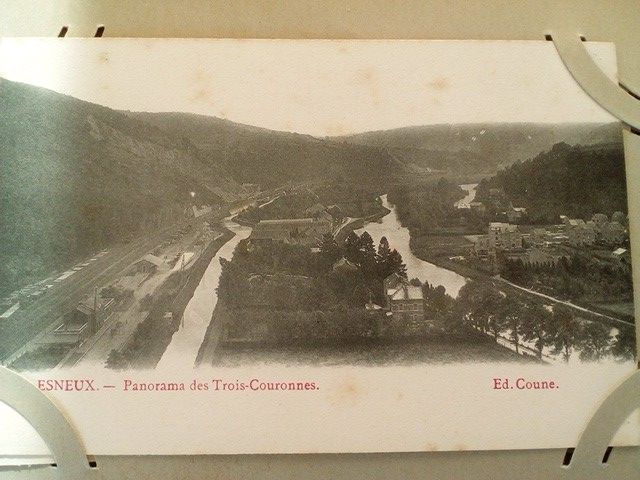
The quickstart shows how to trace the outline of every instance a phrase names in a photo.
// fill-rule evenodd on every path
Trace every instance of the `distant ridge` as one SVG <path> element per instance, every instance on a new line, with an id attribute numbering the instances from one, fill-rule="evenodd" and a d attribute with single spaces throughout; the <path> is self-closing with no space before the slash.
<path id="1" fill-rule="evenodd" d="M 408 168 L 440 171 L 457 174 L 481 173 L 492 174 L 497 170 L 518 161 L 526 160 L 552 148 L 554 144 L 562 142 L 572 145 L 589 145 L 601 143 L 622 143 L 622 129 L 619 122 L 601 124 L 597 123 L 559 124 L 521 123 L 502 124 L 498 123 L 466 124 L 445 124 L 407 127 L 383 131 L 376 131 L 346 136 L 332 137 L 334 141 L 387 148 L 394 159 L 402 163 Z"/>

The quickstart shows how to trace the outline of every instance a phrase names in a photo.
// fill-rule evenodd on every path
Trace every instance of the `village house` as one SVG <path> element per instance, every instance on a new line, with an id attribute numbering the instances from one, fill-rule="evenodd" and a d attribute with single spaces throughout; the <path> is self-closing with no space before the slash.
<path id="1" fill-rule="evenodd" d="M 147 254 L 140 260 L 135 264 L 136 271 L 141 273 L 152 274 L 159 270 L 167 269 L 168 265 L 162 259 L 156 256 L 151 254 Z"/>
<path id="2" fill-rule="evenodd" d="M 626 268 L 630 267 L 631 263 L 631 256 L 629 250 L 625 248 L 617 248 L 611 253 L 611 257 L 615 263 Z"/>
<path id="3" fill-rule="evenodd" d="M 483 202 L 474 201 L 476 202 L 471 202 L 469 205 L 470 210 L 479 214 L 483 216 L 486 211 L 486 207 Z"/>
<path id="4" fill-rule="evenodd" d="M 252 241 L 278 241 L 290 244 L 297 244 L 311 247 L 316 246 L 321 242 L 323 235 L 330 234 L 332 230 L 330 221 L 323 219 L 303 218 L 301 219 L 293 219 L 261 220 L 253 229 L 250 239 Z"/>
<path id="5" fill-rule="evenodd" d="M 335 262 L 332 267 L 332 271 L 340 271 L 338 270 L 356 272 L 359 270 L 358 266 L 348 260 L 344 256 Z"/>
<path id="6" fill-rule="evenodd" d="M 569 239 L 568 243 L 575 246 L 593 245 L 597 243 L 608 245 L 616 245 L 624 242 L 627 237 L 627 231 L 624 225 L 617 220 L 610 221 L 606 215 L 601 213 L 597 213 L 593 215 L 591 220 L 586 222 L 581 219 L 571 219 L 565 216 L 561 217 L 566 228 L 567 235 Z M 615 218 L 619 219 L 625 216 L 620 212 L 616 212 Z"/>
<path id="7" fill-rule="evenodd" d="M 39 344 L 48 344 L 67 345 L 71 346 L 79 344 L 97 333 L 107 317 L 108 313 L 115 303 L 114 298 L 102 298 L 98 296 L 90 296 L 81 301 L 73 311 L 66 314 L 63 318 L 63 323 L 58 326 L 52 332 L 40 339 Z"/>
<path id="8" fill-rule="evenodd" d="M 548 249 L 532 248 L 526 252 L 526 258 L 523 260 L 525 265 L 530 266 L 541 266 L 548 265 L 557 266 L 561 259 L 569 260 L 569 255 L 557 249 Z"/>
<path id="9" fill-rule="evenodd" d="M 568 243 L 569 237 L 566 235 L 564 225 L 559 226 L 553 226 L 545 228 L 534 228 L 529 237 L 528 242 L 530 245 L 538 247 L 550 247 Z"/>
<path id="10" fill-rule="evenodd" d="M 563 221 L 566 228 L 567 243 L 574 246 L 580 246 L 593 245 L 596 241 L 596 230 L 594 222 L 586 222 L 581 219 L 571 219 L 564 216 Z"/>
<path id="11" fill-rule="evenodd" d="M 506 212 L 505 212 L 507 219 L 509 223 L 515 223 L 519 221 L 523 218 L 526 213 L 526 208 L 522 207 L 514 207 L 510 205 Z"/>
<path id="12" fill-rule="evenodd" d="M 523 238 L 517 226 L 509 223 L 497 222 L 491 222 L 489 225 L 488 239 L 490 248 L 493 252 L 498 249 L 508 251 L 520 249 L 524 246 L 522 242 Z"/>
<path id="13" fill-rule="evenodd" d="M 331 214 L 329 214 L 326 208 L 320 203 L 316 203 L 304 211 L 305 215 L 316 220 L 323 220 L 333 222 L 333 218 Z"/>
<path id="14" fill-rule="evenodd" d="M 391 313 L 394 318 L 407 321 L 419 321 L 424 320 L 424 299 L 422 287 L 411 285 L 406 278 L 395 273 L 384 279 L 384 286 L 387 308 Z"/>
<path id="15" fill-rule="evenodd" d="M 491 248 L 489 243 L 489 239 L 487 235 L 478 235 L 474 240 L 474 254 L 480 258 L 488 258 L 491 253 Z"/>
<path id="16" fill-rule="evenodd" d="M 212 210 L 211 206 L 207 205 L 203 205 L 202 207 L 198 207 L 194 205 L 191 207 L 194 218 L 198 218 L 202 216 L 210 214 Z"/>

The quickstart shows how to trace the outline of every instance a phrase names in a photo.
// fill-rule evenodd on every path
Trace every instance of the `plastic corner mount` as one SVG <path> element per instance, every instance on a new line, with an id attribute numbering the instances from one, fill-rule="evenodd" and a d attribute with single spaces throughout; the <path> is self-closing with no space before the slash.
<path id="1" fill-rule="evenodd" d="M 556 29 L 551 32 L 552 40 L 561 59 L 572 76 L 582 89 L 607 111 L 637 131 L 640 131 L 640 102 L 631 94 L 612 82 L 595 63 L 587 51 L 578 33 L 572 30 Z"/>
<path id="2" fill-rule="evenodd" d="M 66 417 L 49 398 L 23 377 L 8 369 L 0 366 L 0 400 L 24 417 L 35 429 L 49 448 L 56 461 L 56 465 L 50 467 L 54 477 L 66 480 L 81 480 L 98 478 L 98 470 L 90 467 L 84 447 L 76 432 Z M 27 469 L 12 472 L 12 477 L 17 478 L 23 473 L 25 479 L 30 478 L 31 472 Z"/>

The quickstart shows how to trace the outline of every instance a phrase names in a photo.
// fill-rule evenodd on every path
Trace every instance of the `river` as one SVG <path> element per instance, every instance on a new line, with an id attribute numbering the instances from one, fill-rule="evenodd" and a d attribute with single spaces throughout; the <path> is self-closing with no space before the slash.
<path id="1" fill-rule="evenodd" d="M 221 272 L 220 258 L 230 260 L 238 243 L 249 236 L 251 232 L 251 228 L 239 225 L 232 221 L 231 216 L 224 219 L 224 226 L 236 235 L 220 248 L 211 261 L 193 295 L 185 309 L 179 330 L 175 332 L 170 343 L 159 362 L 155 368 L 169 370 L 185 364 L 194 365 L 200 347 L 203 341 L 215 307 L 217 302 L 217 289 Z"/>
<path id="2" fill-rule="evenodd" d="M 211 261 L 185 309 L 179 330 L 175 332 L 170 343 L 159 362 L 156 368 L 168 370 L 186 364 L 194 365 L 198 352 L 203 341 L 217 301 L 217 289 L 221 272 L 220 258 L 230 260 L 238 243 L 250 235 L 251 228 L 239 225 L 231 220 L 232 216 L 224 219 L 224 226 L 236 235 L 220 248 Z M 382 236 L 386 236 L 392 249 L 396 249 L 400 253 L 407 268 L 408 277 L 427 281 L 434 286 L 443 285 L 448 294 L 455 297 L 466 281 L 463 276 L 420 259 L 413 255 L 409 246 L 409 231 L 400 224 L 394 206 L 388 202 L 387 195 L 382 195 L 382 204 L 391 211 L 378 222 L 370 222 L 356 232 L 367 230 L 377 244 Z"/>
<path id="3" fill-rule="evenodd" d="M 471 202 L 473 202 L 475 198 L 478 184 L 463 184 L 458 186 L 467 193 L 465 197 L 455 203 L 455 207 L 462 209 L 469 209 Z"/>
<path id="4" fill-rule="evenodd" d="M 407 268 L 408 279 L 417 278 L 423 282 L 427 282 L 433 286 L 442 285 L 450 296 L 457 297 L 459 290 L 466 282 L 466 278 L 456 273 L 420 259 L 411 252 L 409 230 L 401 225 L 394 206 L 387 199 L 387 194 L 381 197 L 383 206 L 391 211 L 378 222 L 371 222 L 355 232 L 360 234 L 366 230 L 371 236 L 377 246 L 382 236 L 386 236 L 391 249 L 395 249 L 400 253 Z"/>

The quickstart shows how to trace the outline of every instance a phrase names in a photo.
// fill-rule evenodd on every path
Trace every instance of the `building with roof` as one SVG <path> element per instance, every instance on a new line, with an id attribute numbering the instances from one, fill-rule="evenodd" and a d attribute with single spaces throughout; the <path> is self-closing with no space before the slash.
<path id="1" fill-rule="evenodd" d="M 505 213 L 507 218 L 510 223 L 514 223 L 521 220 L 525 216 L 526 212 L 526 208 L 522 207 L 514 207 L 510 205 L 508 209 L 507 209 Z"/>
<path id="2" fill-rule="evenodd" d="M 557 266 L 562 259 L 569 260 L 570 258 L 569 254 L 557 248 L 541 248 L 535 247 L 523 252 L 509 254 L 506 258 L 513 260 L 518 259 L 522 261 L 525 266 L 537 267 L 544 266 Z"/>
<path id="3" fill-rule="evenodd" d="M 331 233 L 331 222 L 325 219 L 304 218 L 300 219 L 290 219 L 262 220 L 254 227 L 250 237 L 251 241 L 278 241 L 290 244 L 296 244 L 310 246 L 316 246 L 322 241 L 323 235 Z"/>
<path id="4" fill-rule="evenodd" d="M 611 253 L 611 257 L 614 261 L 616 263 L 620 265 L 628 268 L 631 264 L 631 254 L 629 250 L 621 247 L 616 249 Z"/>
<path id="5" fill-rule="evenodd" d="M 135 264 L 136 270 L 143 273 L 154 273 L 159 270 L 162 270 L 168 268 L 168 265 L 160 258 L 156 256 L 151 254 L 147 254 Z"/>
<path id="6" fill-rule="evenodd" d="M 78 303 L 74 310 L 66 314 L 63 318 L 63 322 L 47 335 L 38 340 L 38 344 L 43 344 L 74 345 L 79 344 L 96 333 L 104 323 L 109 311 L 111 310 L 115 302 L 114 298 L 102 298 L 96 295 L 88 297 Z"/>
<path id="7" fill-rule="evenodd" d="M 304 214 L 309 217 L 318 220 L 320 219 L 332 222 L 333 218 L 331 214 L 327 211 L 326 207 L 319 203 L 316 203 L 304 211 Z"/>
<path id="8" fill-rule="evenodd" d="M 207 205 L 204 205 L 200 208 L 195 205 L 191 206 L 194 218 L 198 218 L 202 216 L 210 214 L 212 210 L 211 206 Z"/>
<path id="9" fill-rule="evenodd" d="M 475 201 L 468 204 L 471 211 L 476 212 L 480 214 L 484 214 L 486 211 L 486 207 L 483 202 Z"/>
<path id="10" fill-rule="evenodd" d="M 508 251 L 519 249 L 522 249 L 523 245 L 523 237 L 517 226 L 509 223 L 497 222 L 489 222 L 488 239 L 490 250 L 494 251 L 498 249 Z"/>
<path id="11" fill-rule="evenodd" d="M 359 267 L 355 264 L 344 257 L 339 258 L 333 265 L 331 269 L 335 271 L 338 270 L 355 271 L 354 272 L 359 270 Z"/>
<path id="12" fill-rule="evenodd" d="M 575 246 L 592 245 L 597 243 L 611 246 L 622 243 L 626 240 L 628 234 L 625 226 L 618 221 L 610 221 L 606 215 L 601 213 L 597 213 L 592 216 L 592 219 L 586 222 L 581 219 L 571 219 L 565 216 L 561 217 L 566 228 L 566 233 L 569 238 L 568 243 Z M 615 217 L 620 219 L 620 214 Z"/>
<path id="13" fill-rule="evenodd" d="M 592 221 L 586 222 L 581 219 L 572 219 L 565 217 L 563 221 L 566 228 L 565 232 L 567 239 L 567 243 L 574 246 L 578 246 L 593 245 L 596 241 L 597 236 L 596 232 L 595 223 Z"/>
<path id="14" fill-rule="evenodd" d="M 489 243 L 489 239 L 487 235 L 479 235 L 474 238 L 473 245 L 475 246 L 473 247 L 475 255 L 481 258 L 488 258 L 492 252 L 491 247 Z"/>
<path id="15" fill-rule="evenodd" d="M 394 273 L 388 277 L 383 281 L 385 292 L 385 296 L 387 304 L 387 308 L 395 319 L 409 321 L 419 321 L 424 320 L 424 296 L 421 286 L 411 285 L 406 278 Z"/>

